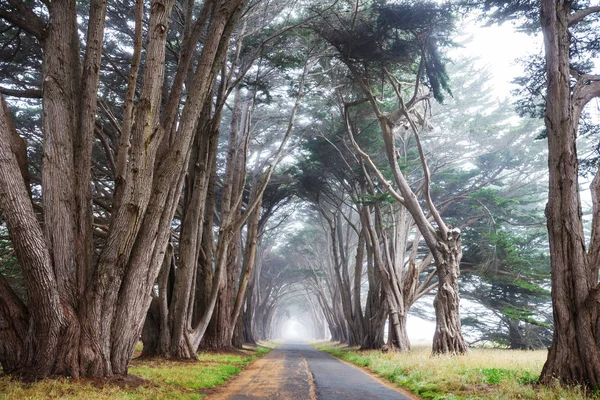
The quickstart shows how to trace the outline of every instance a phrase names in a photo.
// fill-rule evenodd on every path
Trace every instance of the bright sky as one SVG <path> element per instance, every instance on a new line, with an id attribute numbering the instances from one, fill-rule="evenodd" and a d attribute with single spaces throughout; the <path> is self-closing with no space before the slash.
<path id="1" fill-rule="evenodd" d="M 466 20 L 463 25 L 464 34 L 459 37 L 457 41 L 465 46 L 454 50 L 449 55 L 453 58 L 462 56 L 482 58 L 478 65 L 482 67 L 489 66 L 494 76 L 493 86 L 499 97 L 503 98 L 510 95 L 510 91 L 516 87 L 509 82 L 522 73 L 522 67 L 517 63 L 517 59 L 532 54 L 538 54 L 543 48 L 543 41 L 541 35 L 535 37 L 522 33 L 516 32 L 511 25 L 484 27 L 480 23 L 473 20 Z M 469 36 L 473 39 L 468 41 Z"/>

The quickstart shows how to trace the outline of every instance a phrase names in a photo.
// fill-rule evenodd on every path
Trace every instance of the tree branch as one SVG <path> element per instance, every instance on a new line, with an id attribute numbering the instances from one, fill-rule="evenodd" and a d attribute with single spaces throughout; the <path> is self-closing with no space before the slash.
<path id="1" fill-rule="evenodd" d="M 36 14 L 21 1 L 17 0 L 7 0 L 15 10 L 11 12 L 4 9 L 0 9 L 0 17 L 13 25 L 34 36 L 39 39 L 43 39 L 44 31 L 46 26 L 46 22 Z"/>
<path id="2" fill-rule="evenodd" d="M 398 87 L 395 83 L 394 79 L 388 71 L 384 70 L 385 73 L 396 94 L 399 103 L 400 109 L 409 123 L 412 131 L 415 138 L 423 172 L 425 181 L 423 186 L 424 190 L 425 199 L 432 215 L 440 231 L 446 236 L 448 229 L 441 217 L 431 198 L 430 192 L 431 180 L 431 176 L 423 150 L 417 126 L 410 116 L 404 102 Z M 418 80 L 416 84 L 418 85 Z"/>
<path id="3" fill-rule="evenodd" d="M 377 167 L 367 153 L 363 151 L 355 140 L 349 120 L 348 104 L 344 104 L 344 114 L 347 130 L 352 144 L 354 148 L 367 164 L 377 177 L 379 181 L 383 184 L 387 191 L 400 203 L 404 205 L 405 201 L 403 197 L 397 192 L 395 190 L 391 184 L 385 178 L 382 173 Z"/>
<path id="4" fill-rule="evenodd" d="M 600 12 L 600 6 L 593 6 L 595 7 L 590 7 L 585 9 L 579 10 L 570 15 L 568 21 L 568 25 L 569 27 L 578 23 L 587 16 L 591 14 Z"/>
<path id="5" fill-rule="evenodd" d="M 0 87 L 0 93 L 6 96 L 21 98 L 27 98 L 38 99 L 42 98 L 42 89 L 13 89 L 2 87 Z"/>

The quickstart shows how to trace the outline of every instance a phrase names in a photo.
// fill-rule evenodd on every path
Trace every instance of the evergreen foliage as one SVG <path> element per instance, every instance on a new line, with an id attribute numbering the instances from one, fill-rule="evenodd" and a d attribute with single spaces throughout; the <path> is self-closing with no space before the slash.
<path id="1" fill-rule="evenodd" d="M 449 6 L 428 2 L 413 2 L 405 1 L 397 2 L 376 1 L 366 4 L 356 12 L 343 6 L 338 10 L 320 14 L 321 18 L 313 27 L 329 43 L 336 48 L 343 62 L 357 69 L 367 80 L 371 79 L 375 82 L 382 80 L 387 69 L 401 73 L 421 75 L 422 67 L 434 97 L 441 102 L 444 98 L 444 92 L 451 94 L 449 80 L 440 48 L 452 44 L 449 36 L 454 27 L 454 17 Z"/>

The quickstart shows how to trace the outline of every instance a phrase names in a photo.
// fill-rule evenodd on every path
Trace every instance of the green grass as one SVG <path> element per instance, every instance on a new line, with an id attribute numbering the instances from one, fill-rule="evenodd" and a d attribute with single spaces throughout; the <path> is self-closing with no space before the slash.
<path id="1" fill-rule="evenodd" d="M 19 399 L 83 399 L 87 400 L 104 399 L 157 399 L 187 399 L 192 400 L 206 397 L 203 391 L 223 384 L 233 376 L 239 373 L 251 362 L 270 351 L 273 346 L 269 344 L 263 346 L 259 346 L 254 350 L 245 350 L 239 354 L 232 354 L 198 353 L 198 362 L 185 362 L 156 359 L 148 360 L 133 360 L 128 373 L 147 380 L 143 385 L 136 387 L 122 387 L 112 384 L 89 380 L 53 379 L 48 379 L 32 384 L 25 384 L 8 376 L 0 376 L 0 400 Z"/>
<path id="2" fill-rule="evenodd" d="M 431 357 L 429 348 L 420 348 L 404 353 L 383 353 L 379 351 L 364 351 L 328 343 L 319 343 L 314 346 L 346 361 L 368 369 L 396 385 L 403 387 L 425 399 L 440 400 L 468 400 L 491 399 L 501 400 L 512 399 L 557 400 L 600 399 L 600 393 L 588 391 L 580 387 L 563 387 L 557 384 L 550 387 L 535 384 L 547 355 L 547 351 L 522 351 L 495 349 L 473 349 L 469 355 L 461 356 L 443 356 Z"/>

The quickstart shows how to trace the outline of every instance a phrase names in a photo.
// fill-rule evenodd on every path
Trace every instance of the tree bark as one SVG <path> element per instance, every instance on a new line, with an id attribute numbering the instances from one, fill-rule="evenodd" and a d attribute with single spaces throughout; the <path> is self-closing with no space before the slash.
<path id="1" fill-rule="evenodd" d="M 245 1 L 206 2 L 215 5 L 207 35 L 175 134 L 167 147 L 157 152 L 166 132 L 159 119 L 164 83 L 165 46 L 173 0 L 153 0 L 150 7 L 144 72 L 131 135 L 131 143 L 119 148 L 127 153 L 122 179 L 117 179 L 108 235 L 97 261 L 92 259 L 90 225 L 92 216 L 89 171 L 95 114 L 98 68 L 102 43 L 105 2 L 92 0 L 83 73 L 80 64 L 76 2 L 70 0 L 49 3 L 50 20 L 42 39 L 44 49 L 42 110 L 44 139 L 42 181 L 45 232 L 40 228 L 20 168 L 10 144 L 12 134 L 8 115 L 3 106 L 0 117 L 0 204 L 27 286 L 28 299 L 27 312 L 18 312 L 14 322 L 27 318 L 27 334 L 16 366 L 14 361 L 0 355 L 16 371 L 31 379 L 54 375 L 97 377 L 125 374 L 140 334 L 155 282 L 167 253 L 172 221 L 179 200 L 196 126 L 204 105 L 212 94 L 209 89 L 216 73 L 222 64 L 229 36 L 245 5 Z M 16 313 L 14 299 L 2 292 L 0 296 L 1 321 L 8 312 Z M 20 326 L 11 329 L 11 354 L 18 354 Z"/>
<path id="2" fill-rule="evenodd" d="M 436 261 L 438 280 L 438 290 L 434 302 L 434 306 L 436 313 L 436 327 L 434 335 L 432 350 L 433 354 L 462 354 L 468 352 L 468 347 L 462 336 L 459 312 L 459 298 L 458 287 L 459 265 L 462 255 L 460 230 L 455 228 L 447 231 L 445 240 L 440 240 Z M 438 231 L 438 237 L 444 235 Z"/>
<path id="3" fill-rule="evenodd" d="M 433 354 L 445 351 L 455 354 L 461 354 L 468 350 L 460 329 L 458 287 L 458 280 L 447 278 L 457 273 L 452 268 L 458 268 L 462 251 L 452 251 L 455 240 L 460 239 L 460 229 L 450 229 L 431 200 L 429 189 L 431 182 L 430 174 L 419 137 L 418 129 L 405 106 L 399 91 L 397 93 L 401 112 L 410 126 L 415 138 L 425 179 L 423 185 L 424 198 L 430 213 L 437 226 L 437 231 L 427 217 L 415 193 L 410 186 L 398 163 L 397 152 L 393 130 L 394 124 L 379 108 L 378 103 L 366 81 L 350 62 L 345 62 L 367 97 L 378 120 L 384 143 L 386 155 L 393 174 L 394 181 L 399 192 L 390 184 L 373 162 L 368 154 L 363 151 L 355 141 L 348 111 L 350 104 L 346 104 L 344 115 L 347 129 L 353 146 L 367 165 L 375 174 L 390 194 L 409 212 L 413 219 L 435 260 L 438 273 L 442 275 L 438 281 L 438 304 L 435 311 L 443 314 L 436 316 L 436 321 L 444 323 L 438 328 L 439 333 L 434 339 Z M 402 314 L 404 306 L 398 295 L 388 290 L 386 281 L 395 278 L 389 273 L 382 278 L 391 315 L 396 310 Z M 391 84 L 397 90 L 392 78 L 388 76 Z M 445 301 L 452 301 L 446 305 L 441 303 Z M 389 296 L 391 292 L 397 299 Z M 458 239 L 452 238 L 458 234 Z M 396 334 L 400 338 L 400 331 Z"/>
<path id="4" fill-rule="evenodd" d="M 28 309 L 14 292 L 4 277 L 0 274 L 0 364 L 4 373 L 12 373 L 18 369 L 24 349 L 27 333 Z"/>
<path id="5" fill-rule="evenodd" d="M 592 186 L 593 214 L 591 238 L 587 254 L 583 229 L 581 203 L 579 194 L 576 140 L 579 121 L 583 108 L 591 99 L 600 96 L 600 81 L 578 75 L 576 85 L 571 85 L 570 56 L 570 34 L 568 30 L 572 3 L 549 0 L 542 0 L 541 5 L 541 23 L 544 36 L 547 83 L 546 107 L 545 120 L 548 138 L 549 192 L 546 214 L 549 236 L 552 276 L 552 297 L 554 324 L 553 340 L 540 379 L 541 383 L 552 384 L 556 380 L 564 384 L 580 384 L 595 389 L 600 388 L 600 330 L 598 285 L 599 225 L 599 173 L 593 178 Z"/>
<path id="6" fill-rule="evenodd" d="M 22 326 L 25 310 L 18 312 L 13 322 L 15 326 L 6 332 L 5 339 L 15 339 L 14 343 L 7 342 L 5 346 L 15 349 L 6 352 L 7 358 L 1 363 L 9 365 L 11 370 L 24 372 L 26 379 L 34 379 L 54 372 L 57 361 L 57 350 L 64 327 L 65 317 L 52 265 L 51 256 L 46 246 L 44 236 L 36 218 L 30 198 L 23 179 L 19 165 L 10 145 L 12 135 L 10 118 L 4 107 L 0 115 L 0 203 L 14 249 L 22 269 L 28 293 L 28 303 L 29 319 L 26 326 Z M 9 311 L 19 304 L 4 290 L 0 299 L 4 310 Z M 25 330 L 29 333 L 24 339 L 19 333 Z M 3 320 L 8 315 L 3 311 Z"/>

